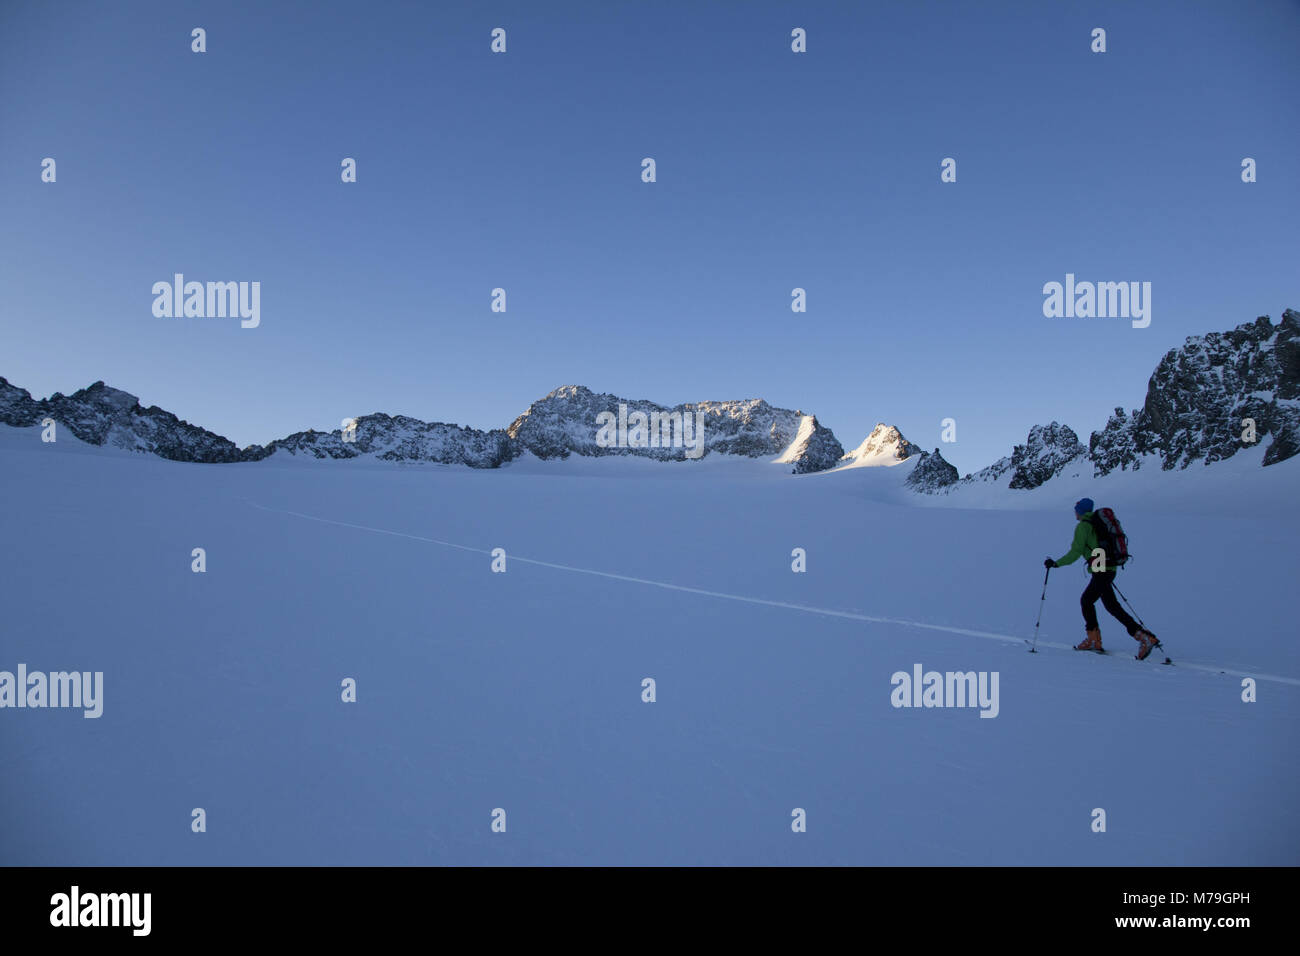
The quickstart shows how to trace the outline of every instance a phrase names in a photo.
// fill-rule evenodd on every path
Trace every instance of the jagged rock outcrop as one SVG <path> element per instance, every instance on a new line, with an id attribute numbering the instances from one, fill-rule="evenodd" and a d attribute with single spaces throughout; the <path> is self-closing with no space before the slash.
<path id="1" fill-rule="evenodd" d="M 763 400 L 687 403 L 668 408 L 646 400 L 631 400 L 577 386 L 564 386 L 533 403 L 506 430 L 519 447 L 543 459 L 564 458 L 571 454 L 594 456 L 615 455 L 638 455 L 664 460 L 681 460 L 716 453 L 759 458 L 776 456 L 799 472 L 823 470 L 832 466 L 843 452 L 832 432 L 801 412 L 775 408 Z"/>
<path id="2" fill-rule="evenodd" d="M 1093 433 L 1088 446 L 1097 477 L 1117 469 L 1137 469 L 1144 455 L 1158 455 L 1163 469 L 1185 468 L 1198 461 L 1208 464 L 1228 458 L 1245 448 L 1243 419 L 1254 420 L 1256 441 L 1268 441 L 1263 461 L 1266 466 L 1294 456 L 1300 449 L 1300 313 L 1287 309 L 1276 327 L 1266 315 L 1226 332 L 1189 337 L 1183 346 L 1166 353 L 1151 376 L 1143 408 L 1127 415 L 1118 407 L 1101 431 Z"/>
<path id="3" fill-rule="evenodd" d="M 1031 489 L 1037 487 L 1058 474 L 1072 461 L 1087 452 L 1076 433 L 1067 426 L 1053 422 L 1046 426 L 1034 426 L 1030 431 L 1025 444 L 1015 446 L 1011 459 L 1012 474 L 1008 487 L 1012 489 Z"/>
<path id="4" fill-rule="evenodd" d="M 344 459 L 366 456 L 385 461 L 460 464 L 475 468 L 495 468 L 515 457 L 516 448 L 504 430 L 483 431 L 444 423 L 430 423 L 406 416 L 394 416 L 378 413 L 358 417 L 350 441 L 345 441 L 342 429 L 330 432 L 308 431 L 295 433 L 264 446 L 252 446 L 244 452 L 244 460 L 259 460 L 277 452 L 321 458 Z"/>
<path id="5" fill-rule="evenodd" d="M 191 462 L 233 462 L 242 460 L 242 454 L 236 445 L 223 437 L 191 424 L 156 406 L 141 407 L 135 395 L 107 386 L 101 380 L 68 396 L 56 393 L 46 400 L 34 401 L 26 391 L 0 378 L 0 420 L 6 424 L 23 427 L 39 424 L 46 417 L 51 418 L 86 443 L 154 454 L 166 459 Z"/>
<path id="6" fill-rule="evenodd" d="M 1089 444 L 1089 456 L 1093 463 L 1095 476 L 1102 476 L 1116 469 L 1136 471 L 1140 468 L 1144 453 L 1142 449 L 1147 439 L 1139 436 L 1139 414 L 1136 410 L 1127 415 L 1122 407 L 1116 407 L 1101 431 L 1091 433 Z"/>
<path id="7" fill-rule="evenodd" d="M 1001 484 L 1008 474 L 1007 488 L 1025 490 L 1035 488 L 1059 474 L 1072 462 L 1086 454 L 1087 450 L 1079 440 L 1077 434 L 1067 426 L 1053 422 L 1048 425 L 1035 425 L 1030 429 L 1025 444 L 1015 445 L 1011 456 L 1000 459 L 992 465 L 961 479 L 962 484 L 985 483 Z"/>
<path id="8" fill-rule="evenodd" d="M 33 399 L 29 392 L 8 382 L 6 378 L 0 377 L 0 423 L 16 427 L 26 427 L 39 423 L 41 416 L 41 403 Z"/>
<path id="9" fill-rule="evenodd" d="M 1297 421 L 1295 415 L 1291 414 L 1284 417 L 1279 415 L 1280 420 L 1274 427 L 1273 439 L 1265 452 L 1262 463 L 1266 466 L 1285 460 L 1300 453 L 1300 425 Z"/>
<path id="10" fill-rule="evenodd" d="M 933 453 L 919 452 L 917 456 L 918 460 L 904 482 L 905 487 L 920 493 L 934 494 L 942 491 L 957 483 L 959 479 L 958 470 L 944 459 L 937 446 Z"/>

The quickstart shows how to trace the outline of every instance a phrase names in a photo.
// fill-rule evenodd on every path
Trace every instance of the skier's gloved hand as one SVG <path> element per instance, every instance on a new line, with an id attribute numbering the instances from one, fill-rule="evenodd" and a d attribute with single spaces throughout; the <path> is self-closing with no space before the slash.
<path id="1" fill-rule="evenodd" d="M 1044 567 L 1049 569 L 1057 566 L 1055 560 L 1049 557 L 1045 559 Z"/>

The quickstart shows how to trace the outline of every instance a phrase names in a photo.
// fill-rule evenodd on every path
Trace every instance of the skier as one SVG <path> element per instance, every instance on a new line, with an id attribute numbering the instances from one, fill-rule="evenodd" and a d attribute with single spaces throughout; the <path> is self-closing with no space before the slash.
<path id="1" fill-rule="evenodd" d="M 1086 639 L 1074 648 L 1104 653 L 1095 605 L 1099 597 L 1105 609 L 1124 626 L 1130 636 L 1139 642 L 1138 660 L 1144 660 L 1154 648 L 1161 645 L 1156 636 L 1142 627 L 1126 612 L 1117 599 L 1113 587 L 1117 570 L 1093 571 L 1090 559 L 1086 565 L 1090 581 L 1081 596 L 1080 601 L 1086 627 Z M 1098 545 L 1097 533 L 1092 521 L 1094 502 L 1087 497 L 1075 503 L 1074 511 L 1077 521 L 1071 548 L 1065 555 L 1058 559 L 1047 558 L 1044 563 L 1047 568 L 1067 566 L 1081 557 L 1090 558 Z"/>

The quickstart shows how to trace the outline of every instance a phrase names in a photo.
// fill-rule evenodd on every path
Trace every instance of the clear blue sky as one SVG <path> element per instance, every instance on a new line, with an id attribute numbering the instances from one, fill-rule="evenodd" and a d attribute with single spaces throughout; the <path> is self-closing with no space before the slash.
<path id="1" fill-rule="evenodd" d="M 660 403 L 754 397 L 815 413 L 851 448 L 881 419 L 929 449 L 939 444 L 941 419 L 956 418 L 959 441 L 942 449 L 964 474 L 1008 452 L 1033 423 L 1062 420 L 1087 437 L 1117 404 L 1139 404 L 1156 360 L 1185 338 L 1300 306 L 1300 3 L 926 3 L 603 3 L 32 3 L 4 0 L 0 23 L 0 374 L 40 396 L 104 380 L 245 445 L 374 410 L 497 428 L 556 386 L 574 383 Z M 261 281 L 261 327 L 246 331 L 233 319 L 155 319 L 151 286 L 178 271 L 192 279 Z M 1152 282 L 1152 325 L 1138 331 L 1125 320 L 1044 318 L 1042 286 L 1070 272 L 1082 279 Z M 358 183 L 340 183 L 342 157 L 358 159 Z M 940 160 L 957 159 L 958 183 L 939 183 Z M 1090 30 L 1105 27 L 1109 52 L 1090 53 Z M 808 30 L 808 53 L 790 52 L 791 28 Z M 508 313 L 490 312 L 490 289 L 507 289 Z M 658 183 L 640 182 L 642 157 L 658 160 Z M 1258 160 L 1258 183 L 1240 182 L 1242 157 Z M 489 32 L 508 30 L 508 53 L 492 55 Z M 190 52 L 192 27 L 207 29 L 208 53 Z M 808 313 L 790 312 L 790 290 L 807 289 Z M 40 161 L 56 158 L 58 183 L 40 182 Z"/>

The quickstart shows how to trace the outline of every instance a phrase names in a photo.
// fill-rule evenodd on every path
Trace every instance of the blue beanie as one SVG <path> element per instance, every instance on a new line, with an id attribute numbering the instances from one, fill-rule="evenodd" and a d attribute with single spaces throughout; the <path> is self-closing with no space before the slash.
<path id="1" fill-rule="evenodd" d="M 1084 514 L 1094 510 L 1094 503 L 1092 499 L 1088 498 L 1082 498 L 1075 504 L 1074 508 L 1076 515 L 1082 516 Z"/>

